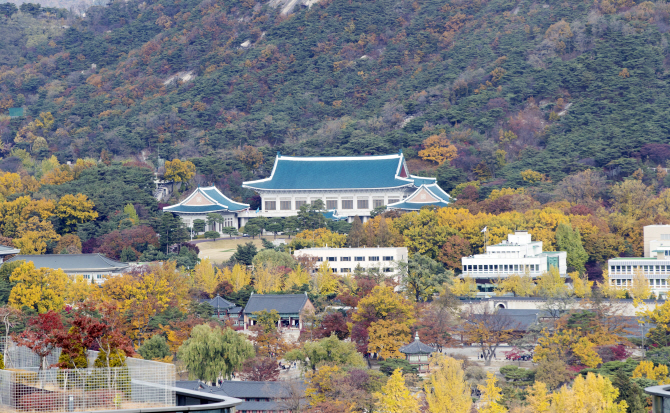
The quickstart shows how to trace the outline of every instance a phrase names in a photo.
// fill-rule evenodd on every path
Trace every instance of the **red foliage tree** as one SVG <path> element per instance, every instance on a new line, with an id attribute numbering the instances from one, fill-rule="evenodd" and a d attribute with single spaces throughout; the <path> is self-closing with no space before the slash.
<path id="1" fill-rule="evenodd" d="M 349 335 L 349 331 L 346 319 L 342 313 L 338 311 L 326 314 L 322 320 L 318 329 L 314 331 L 314 339 L 318 339 L 330 337 L 334 333 L 341 340 L 346 339 Z"/>
<path id="2" fill-rule="evenodd" d="M 54 311 L 51 311 L 38 315 L 29 320 L 27 329 L 20 334 L 11 336 L 16 345 L 28 347 L 40 358 L 40 370 L 48 368 L 45 364 L 45 358 L 50 355 L 56 346 L 54 339 L 55 335 L 59 332 L 63 330 L 63 326 L 60 314 Z"/>
<path id="3" fill-rule="evenodd" d="M 117 230 L 98 238 L 98 247 L 94 249 L 94 252 L 101 253 L 110 258 L 119 259 L 123 249 L 129 247 L 134 250 L 136 254 L 140 254 L 150 245 L 159 246 L 158 236 L 152 228 L 147 226 L 139 226 L 119 231 Z"/>
<path id="4" fill-rule="evenodd" d="M 245 381 L 277 381 L 280 372 L 277 360 L 267 357 L 255 357 L 244 362 L 243 369 L 240 373 L 241 379 Z"/>
<path id="5" fill-rule="evenodd" d="M 466 239 L 458 235 L 453 235 L 448 237 L 438 253 L 437 260 L 443 263 L 448 269 L 461 269 L 461 258 L 469 256 L 472 252 L 470 244 Z"/>

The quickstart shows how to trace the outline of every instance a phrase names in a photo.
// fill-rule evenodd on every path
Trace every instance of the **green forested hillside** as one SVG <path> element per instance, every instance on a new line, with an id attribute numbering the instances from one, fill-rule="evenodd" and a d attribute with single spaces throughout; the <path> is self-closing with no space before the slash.
<path id="1" fill-rule="evenodd" d="M 0 127 L 5 159 L 24 149 L 38 158 L 54 153 L 61 162 L 87 156 L 97 158 L 104 149 L 117 158 L 137 157 L 142 152 L 157 168 L 159 159 L 194 159 L 199 173 L 239 195 L 239 181 L 269 172 L 275 151 L 304 155 L 380 154 L 404 151 L 414 172 L 438 173 L 436 163 L 418 159 L 423 141 L 431 135 L 442 135 L 459 150 L 456 158 L 440 166 L 441 181 L 449 190 L 458 183 L 478 179 L 490 187 L 535 185 L 539 179 L 522 178 L 520 171 L 532 170 L 543 174 L 547 189 L 567 175 L 591 167 L 603 168 L 610 178 L 621 179 L 641 167 L 663 165 L 670 158 L 668 108 L 668 38 L 670 7 L 666 3 L 610 1 L 549 1 L 323 0 L 310 8 L 297 6 L 289 16 L 263 2 L 208 0 L 121 1 L 88 10 L 85 18 L 68 16 L 68 25 L 41 40 L 23 45 L 17 64 L 7 64 L 0 69 L 0 107 L 25 106 L 28 117 L 0 120 Z M 55 115 L 54 127 L 44 128 L 30 122 L 46 111 Z M 259 148 L 266 161 L 260 166 L 241 151 L 247 145 Z M 13 24 L 25 16 L 21 12 L 3 18 L 2 24 Z"/>

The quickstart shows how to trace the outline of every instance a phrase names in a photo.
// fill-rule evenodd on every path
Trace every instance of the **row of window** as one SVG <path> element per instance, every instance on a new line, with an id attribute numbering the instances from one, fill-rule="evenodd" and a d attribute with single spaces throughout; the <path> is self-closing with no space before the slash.
<path id="1" fill-rule="evenodd" d="M 102 279 L 102 274 L 91 275 L 89 274 L 84 274 L 83 277 L 85 279 L 91 279 L 93 278 L 98 279 Z"/>
<path id="2" fill-rule="evenodd" d="M 338 209 L 347 210 L 354 209 L 354 199 L 349 200 L 326 200 L 325 205 L 327 210 L 340 210 Z M 356 199 L 356 209 L 370 209 L 370 204 L 368 199 Z M 288 200 L 279 200 L 279 210 L 292 210 L 292 201 Z M 277 210 L 277 200 L 266 200 L 264 209 L 267 211 Z M 372 209 L 386 205 L 383 199 L 372 199 Z M 299 210 L 301 206 L 306 204 L 307 200 L 295 200 L 295 210 Z M 401 200 L 389 198 L 388 204 L 399 202 Z"/>
<path id="3" fill-rule="evenodd" d="M 610 272 L 625 273 L 632 274 L 636 270 L 641 270 L 645 272 L 653 273 L 670 272 L 670 265 L 634 265 L 622 266 L 618 265 L 616 266 L 612 265 L 614 266 L 610 266 Z"/>
<path id="4" fill-rule="evenodd" d="M 341 268 L 339 271 L 341 273 L 348 273 L 352 272 L 350 268 Z M 389 267 L 386 267 L 382 269 L 382 272 L 384 272 L 388 273 L 393 272 L 393 268 Z M 339 270 L 336 268 L 332 268 L 332 272 L 337 273 L 338 271 Z"/>
<path id="5" fill-rule="evenodd" d="M 368 256 L 368 261 L 372 262 L 376 262 L 380 261 L 380 256 Z M 366 261 L 366 257 L 362 256 L 356 256 L 352 261 L 358 262 L 362 262 Z M 344 262 L 351 262 L 353 257 L 340 257 L 339 261 Z M 382 256 L 383 261 L 393 261 L 395 257 L 391 256 Z M 338 257 L 326 257 L 326 260 L 330 262 L 336 262 Z M 323 257 L 318 257 L 317 260 L 319 262 L 323 262 Z"/>
<path id="6" fill-rule="evenodd" d="M 632 286 L 632 280 L 630 279 L 610 279 L 611 285 L 622 286 Z M 652 279 L 648 280 L 650 286 L 654 287 L 655 286 L 667 286 L 666 280 L 664 279 Z"/>
<path id="7" fill-rule="evenodd" d="M 534 264 L 526 265 L 522 264 L 516 265 L 509 264 L 507 265 L 464 265 L 464 271 L 481 272 L 524 272 L 529 267 L 529 272 L 536 272 L 540 271 L 540 264 Z"/>

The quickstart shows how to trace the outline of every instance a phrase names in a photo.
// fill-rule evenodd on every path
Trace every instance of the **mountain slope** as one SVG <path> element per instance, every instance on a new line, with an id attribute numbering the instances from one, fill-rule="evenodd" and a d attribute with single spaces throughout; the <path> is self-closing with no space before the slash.
<path id="1" fill-rule="evenodd" d="M 151 159 L 192 158 L 225 159 L 229 166 L 208 171 L 211 179 L 238 169 L 245 175 L 267 173 L 272 165 L 243 168 L 236 160 L 243 145 L 259 146 L 267 159 L 277 150 L 287 153 L 333 155 L 395 152 L 402 148 L 411 160 L 428 136 L 443 133 L 459 150 L 450 167 L 460 180 L 482 178 L 503 186 L 526 185 L 519 172 L 529 169 L 543 173 L 554 181 L 589 166 L 603 167 L 615 177 L 628 175 L 638 168 L 647 144 L 668 144 L 668 7 L 664 3 L 558 2 L 464 1 L 332 0 L 297 8 L 288 17 L 268 5 L 248 0 L 242 2 L 162 0 L 150 2 L 119 2 L 89 9 L 86 17 L 49 42 L 24 49 L 25 66 L 4 69 L 0 79 L 1 98 L 20 102 L 22 94 L 31 117 L 47 111 L 55 115 L 58 127 L 44 133 L 50 150 L 62 160 L 99 155 L 103 148 L 122 158 L 145 151 Z M 32 151 L 30 139 L 15 139 L 26 134 L 29 119 L 2 123 L 2 142 Z M 435 172 L 430 163 L 417 160 L 411 167 Z"/>

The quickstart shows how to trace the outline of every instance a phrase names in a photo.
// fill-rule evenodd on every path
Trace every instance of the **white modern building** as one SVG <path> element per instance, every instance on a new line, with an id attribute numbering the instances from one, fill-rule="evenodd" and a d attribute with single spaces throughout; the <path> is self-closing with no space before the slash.
<path id="1" fill-rule="evenodd" d="M 527 273 L 534 277 L 538 277 L 552 267 L 557 267 L 561 276 L 567 276 L 566 252 L 562 251 L 554 252 L 550 251 L 544 252 L 542 241 L 532 241 L 531 235 L 526 231 L 517 231 L 513 234 L 509 234 L 507 240 L 495 245 L 487 246 L 486 253 L 462 257 L 462 264 L 463 276 L 467 275 L 476 279 L 491 279 L 504 278 L 513 274 L 523 275 Z"/>
<path id="2" fill-rule="evenodd" d="M 363 270 L 376 269 L 390 276 L 396 276 L 398 273 L 398 262 L 406 262 L 408 259 L 408 251 L 406 247 L 341 248 L 319 247 L 321 248 L 309 248 L 297 250 L 293 253 L 295 257 L 308 256 L 315 257 L 318 265 L 326 261 L 335 273 L 353 273 L 359 265 Z"/>
<path id="3" fill-rule="evenodd" d="M 656 257 L 657 251 L 659 250 L 663 250 L 666 256 L 670 256 L 670 225 L 651 225 L 643 227 L 644 243 L 644 257 Z"/>
<path id="4" fill-rule="evenodd" d="M 661 293 L 667 295 L 669 288 L 668 278 L 670 275 L 670 256 L 666 256 L 664 250 L 658 250 L 655 257 L 633 257 L 615 258 L 608 260 L 609 277 L 611 285 L 622 289 L 626 289 L 632 287 L 632 281 L 636 272 L 641 271 L 648 281 L 652 291 L 657 294 Z"/>
<path id="5" fill-rule="evenodd" d="M 297 157 L 277 155 L 270 177 L 260 180 L 244 182 L 243 187 L 255 190 L 261 197 L 261 207 L 257 214 L 249 210 L 244 216 L 286 217 L 296 215 L 302 205 L 313 203 L 317 200 L 322 200 L 327 211 L 334 211 L 337 215 L 347 217 L 350 222 L 357 215 L 364 221 L 371 216 L 370 211 L 378 207 L 385 206 L 401 209 L 414 210 L 424 206 L 447 206 L 451 200 L 450 196 L 438 187 L 435 178 L 427 178 L 410 175 L 402 153 L 392 155 L 349 157 Z M 414 202 L 405 204 L 406 199 Z"/>

